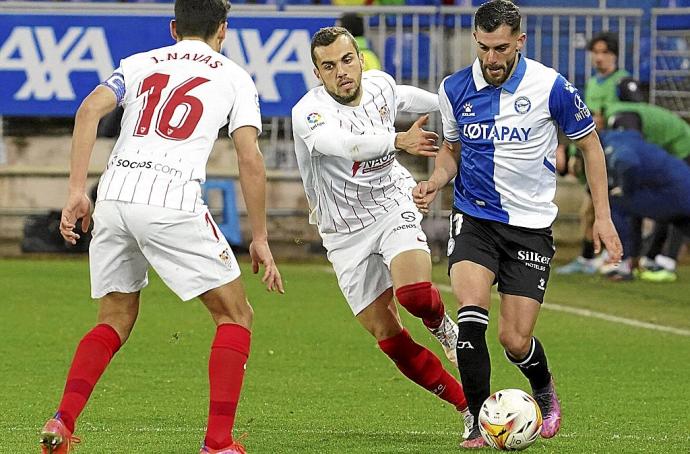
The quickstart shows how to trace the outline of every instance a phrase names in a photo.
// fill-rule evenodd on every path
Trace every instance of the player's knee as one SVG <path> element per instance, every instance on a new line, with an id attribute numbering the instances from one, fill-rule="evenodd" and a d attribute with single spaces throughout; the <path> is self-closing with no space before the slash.
<path id="1" fill-rule="evenodd" d="M 531 343 L 531 336 L 523 336 L 518 333 L 512 332 L 501 332 L 499 335 L 499 341 L 508 354 L 514 358 L 523 358 L 529 351 Z"/>
<path id="2" fill-rule="evenodd" d="M 254 313 L 253 308 L 246 299 L 242 302 L 238 302 L 232 306 L 231 310 L 227 311 L 225 315 L 231 320 L 231 323 L 235 323 L 243 326 L 250 330 L 253 321 Z"/>
<path id="3" fill-rule="evenodd" d="M 437 310 L 438 306 L 442 304 L 439 292 L 429 281 L 425 282 L 419 282 L 403 286 L 396 289 L 395 295 L 401 305 L 413 315 L 420 317 L 427 315 L 427 312 Z"/>

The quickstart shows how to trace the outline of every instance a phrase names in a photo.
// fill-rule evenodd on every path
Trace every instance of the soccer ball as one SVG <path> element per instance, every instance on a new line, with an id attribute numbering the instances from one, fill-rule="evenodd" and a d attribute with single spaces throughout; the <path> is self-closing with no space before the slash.
<path id="1" fill-rule="evenodd" d="M 532 396 L 519 389 L 505 389 L 495 393 L 485 400 L 480 410 L 479 417 L 479 428 L 482 436 L 490 446 L 500 450 L 523 450 L 533 444 L 539 436 L 542 425 L 542 416 L 539 406 Z"/>

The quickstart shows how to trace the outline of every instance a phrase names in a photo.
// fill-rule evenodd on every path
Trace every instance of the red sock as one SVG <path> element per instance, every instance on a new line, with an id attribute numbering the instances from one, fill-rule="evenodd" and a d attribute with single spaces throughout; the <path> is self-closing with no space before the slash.
<path id="1" fill-rule="evenodd" d="M 413 341 L 407 330 L 403 329 L 402 332 L 390 338 L 378 342 L 380 349 L 389 356 L 404 375 L 419 385 L 453 405 L 459 410 L 467 408 L 467 404 L 462 387 L 458 381 L 444 369 L 440 361 L 432 352 Z"/>
<path id="2" fill-rule="evenodd" d="M 206 446 L 213 449 L 222 449 L 233 443 L 232 432 L 247 360 L 249 355 L 251 334 L 249 330 L 237 324 L 220 324 L 218 328 L 211 349 L 209 364 L 210 399 L 207 429 L 205 440 Z"/>
<path id="3" fill-rule="evenodd" d="M 445 314 L 444 306 L 439 291 L 433 286 L 431 282 L 419 282 L 398 288 L 395 293 L 398 300 L 403 307 L 413 315 L 421 319 L 426 326 L 434 328 L 439 326 Z"/>
<path id="4" fill-rule="evenodd" d="M 76 421 L 86 404 L 94 387 L 114 355 L 121 346 L 121 340 L 114 328 L 106 324 L 99 324 L 86 334 L 80 342 L 76 350 L 67 378 L 61 402 L 59 406 L 57 415 L 72 433 L 74 430 Z"/>

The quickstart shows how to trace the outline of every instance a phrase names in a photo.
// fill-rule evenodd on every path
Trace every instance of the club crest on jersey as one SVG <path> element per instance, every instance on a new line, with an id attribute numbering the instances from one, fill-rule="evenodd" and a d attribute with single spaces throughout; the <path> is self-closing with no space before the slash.
<path id="1" fill-rule="evenodd" d="M 313 113 L 308 114 L 306 118 L 308 125 L 311 130 L 313 130 L 317 127 L 322 125 L 325 124 L 322 117 L 319 113 L 315 112 L 311 112 Z"/>
<path id="2" fill-rule="evenodd" d="M 473 106 L 470 102 L 466 102 L 463 106 L 463 111 L 461 115 L 463 117 L 474 117 L 476 114 L 471 110 L 473 110 Z"/>
<path id="3" fill-rule="evenodd" d="M 383 157 L 367 161 L 354 161 L 352 168 L 352 176 L 354 177 L 360 169 L 362 175 L 369 173 L 385 168 L 393 164 L 395 156 L 395 153 L 391 153 Z"/>
<path id="4" fill-rule="evenodd" d="M 382 123 L 388 123 L 391 121 L 390 116 L 390 111 L 387 105 L 385 104 L 378 110 L 379 112 Z"/>
<path id="5" fill-rule="evenodd" d="M 526 97 L 524 96 L 520 96 L 515 100 L 514 107 L 517 113 L 522 114 L 526 114 L 531 108 L 531 104 L 530 100 Z"/>

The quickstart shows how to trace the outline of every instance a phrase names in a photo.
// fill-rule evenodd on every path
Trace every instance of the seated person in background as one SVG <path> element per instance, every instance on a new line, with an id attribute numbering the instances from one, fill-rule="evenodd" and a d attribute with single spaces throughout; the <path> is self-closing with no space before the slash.
<path id="1" fill-rule="evenodd" d="M 610 125 L 620 116 L 634 116 L 640 124 L 640 130 L 645 140 L 662 148 L 671 155 L 683 160 L 690 166 L 690 125 L 674 112 L 659 106 L 648 104 L 644 100 L 637 81 L 631 78 L 622 78 L 617 87 L 620 101 L 607 103 L 604 114 Z M 676 229 L 664 223 L 657 223 L 650 237 L 649 244 L 647 251 L 640 261 L 643 270 L 640 274 L 640 279 L 658 282 L 671 282 L 677 279 L 675 271 L 677 261 L 683 242 L 683 235 Z"/>
<path id="2" fill-rule="evenodd" d="M 364 35 L 364 22 L 362 17 L 356 13 L 345 13 L 340 19 L 340 26 L 349 31 L 355 39 L 360 51 L 364 58 L 364 64 L 363 71 L 371 70 L 372 69 L 381 70 L 382 66 L 380 60 L 373 50 L 371 50 L 369 41 Z"/>
<path id="3" fill-rule="evenodd" d="M 607 104 L 603 113 L 609 125 L 612 117 L 619 113 L 632 113 L 638 116 L 641 124 L 641 132 L 645 140 L 662 148 L 672 155 L 684 161 L 690 166 L 690 125 L 674 112 L 662 107 L 645 102 L 639 87 L 639 82 L 632 78 L 627 77 L 622 79 L 618 85 L 619 100 Z"/>
<path id="4" fill-rule="evenodd" d="M 638 117 L 621 115 L 617 117 L 614 126 L 619 129 L 603 132 L 601 137 L 605 152 L 610 186 L 610 201 L 613 220 L 620 235 L 625 253 L 624 259 L 617 269 L 610 273 L 610 277 L 615 280 L 631 280 L 633 276 L 632 271 L 637 268 L 640 248 L 640 219 L 647 218 L 674 225 L 685 235 L 690 235 L 690 167 L 658 146 L 644 140 L 639 130 L 641 126 Z"/>

